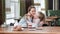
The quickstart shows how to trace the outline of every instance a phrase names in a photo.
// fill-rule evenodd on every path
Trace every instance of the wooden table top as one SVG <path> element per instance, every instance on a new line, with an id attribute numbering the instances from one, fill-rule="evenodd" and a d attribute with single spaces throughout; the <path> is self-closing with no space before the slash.
<path id="1" fill-rule="evenodd" d="M 51 16 L 47 18 L 54 19 L 60 18 L 60 16 Z"/>
<path id="2" fill-rule="evenodd" d="M 23 31 L 12 31 L 11 28 L 0 28 L 0 33 L 14 33 L 14 34 L 19 33 L 22 34 L 20 33 L 24 34 L 28 34 L 26 33 L 30 34 L 28 33 L 33 34 L 45 33 L 50 33 L 48 34 L 54 33 L 58 33 L 59 34 L 60 32 L 60 27 L 39 27 L 39 28 L 33 31 L 34 30 L 29 31 L 26 27 Z"/>
<path id="3" fill-rule="evenodd" d="M 53 19 L 45 19 L 46 23 L 47 22 L 53 21 Z"/>
<path id="4" fill-rule="evenodd" d="M 44 20 L 49 22 L 50 21 L 52 21 L 56 19 L 60 17 L 58 16 L 51 16 L 47 18 Z"/>
<path id="5" fill-rule="evenodd" d="M 58 18 L 58 16 L 50 16 L 52 17 L 47 17 L 50 18 Z"/>

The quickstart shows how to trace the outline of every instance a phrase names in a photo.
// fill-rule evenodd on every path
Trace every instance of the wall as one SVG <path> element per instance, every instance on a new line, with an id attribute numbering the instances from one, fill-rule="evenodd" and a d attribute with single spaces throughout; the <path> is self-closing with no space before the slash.
<path id="1" fill-rule="evenodd" d="M 0 0 L 0 25 L 4 23 L 5 21 L 5 8 L 4 5 L 5 7 L 4 1 L 5 0 Z"/>

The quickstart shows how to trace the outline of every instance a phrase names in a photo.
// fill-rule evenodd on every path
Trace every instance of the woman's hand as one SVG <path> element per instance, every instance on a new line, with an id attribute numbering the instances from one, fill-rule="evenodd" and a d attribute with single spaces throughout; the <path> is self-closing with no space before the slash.
<path id="1" fill-rule="evenodd" d="M 13 31 L 21 31 L 22 29 L 22 27 L 21 26 L 17 26 L 13 28 Z"/>

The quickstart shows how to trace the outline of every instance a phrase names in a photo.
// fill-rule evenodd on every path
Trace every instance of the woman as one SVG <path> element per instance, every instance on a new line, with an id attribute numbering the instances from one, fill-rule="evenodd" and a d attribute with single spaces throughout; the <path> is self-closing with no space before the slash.
<path id="1" fill-rule="evenodd" d="M 36 8 L 34 6 L 30 6 L 28 9 L 28 13 L 23 16 L 23 17 L 19 22 L 18 26 L 16 26 L 15 25 L 14 30 L 21 30 L 21 27 L 27 27 L 27 24 L 31 24 L 32 23 L 32 19 L 34 15 L 36 12 Z"/>

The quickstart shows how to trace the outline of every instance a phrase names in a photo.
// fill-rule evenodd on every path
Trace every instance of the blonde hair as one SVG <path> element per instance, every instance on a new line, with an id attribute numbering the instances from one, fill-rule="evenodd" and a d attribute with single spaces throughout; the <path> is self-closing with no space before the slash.
<path id="1" fill-rule="evenodd" d="M 42 12 L 38 12 L 39 14 L 40 21 L 41 21 L 45 20 L 45 16 Z"/>

